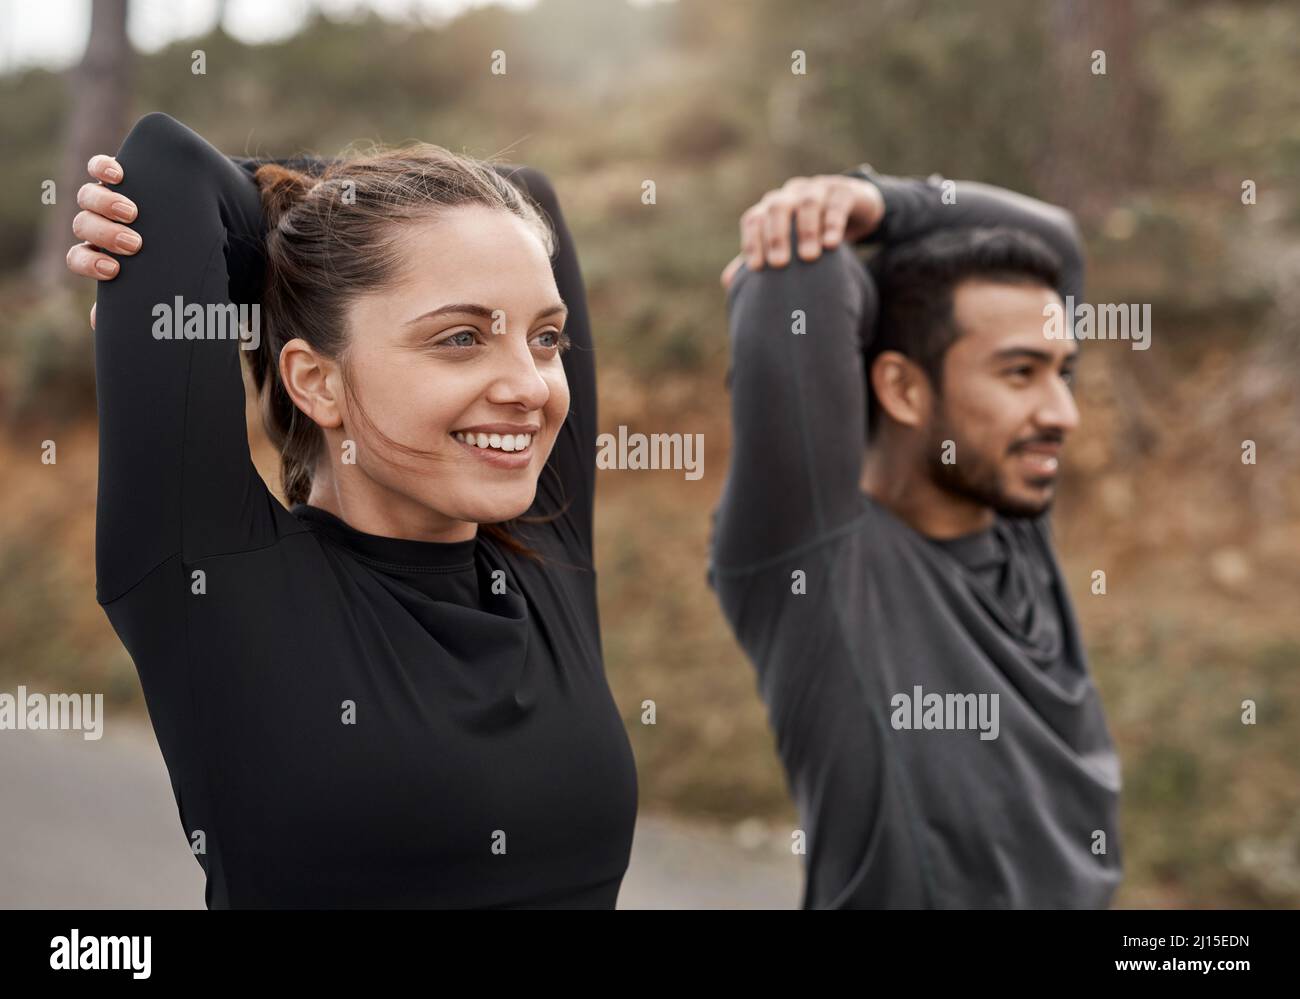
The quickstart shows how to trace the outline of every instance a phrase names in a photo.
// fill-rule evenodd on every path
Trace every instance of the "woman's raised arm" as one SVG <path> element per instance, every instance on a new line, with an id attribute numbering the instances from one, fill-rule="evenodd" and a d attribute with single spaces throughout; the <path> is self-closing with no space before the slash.
<path id="1" fill-rule="evenodd" d="M 191 564 L 203 558 L 262 546 L 274 539 L 276 503 L 251 462 L 245 426 L 245 398 L 238 351 L 255 340 L 239 340 L 241 327 L 259 337 L 264 226 L 259 193 L 250 176 L 190 129 L 164 113 L 150 113 L 136 122 L 116 157 L 123 175 L 114 192 L 139 207 L 133 225 L 143 242 L 130 266 L 98 287 L 95 356 L 100 433 L 97 526 L 97 599 L 111 602 L 169 559 Z M 98 238 L 85 228 L 77 234 Z"/>

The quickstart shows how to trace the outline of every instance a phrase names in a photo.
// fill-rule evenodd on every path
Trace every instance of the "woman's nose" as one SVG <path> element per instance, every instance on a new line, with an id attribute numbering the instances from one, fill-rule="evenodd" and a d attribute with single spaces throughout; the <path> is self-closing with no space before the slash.
<path id="1" fill-rule="evenodd" d="M 549 398 L 549 387 L 539 371 L 532 353 L 523 337 L 513 338 L 518 342 L 500 344 L 500 349 L 493 373 L 493 379 L 487 394 L 488 401 L 498 404 L 520 406 L 529 411 L 543 408 Z M 500 334 L 504 339 L 508 334 Z"/>

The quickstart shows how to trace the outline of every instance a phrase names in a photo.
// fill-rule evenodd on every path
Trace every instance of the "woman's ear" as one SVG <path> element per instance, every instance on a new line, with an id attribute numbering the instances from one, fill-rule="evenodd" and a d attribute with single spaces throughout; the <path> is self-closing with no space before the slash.
<path id="1" fill-rule="evenodd" d="M 873 361 L 870 374 L 872 391 L 881 409 L 895 422 L 914 429 L 924 424 L 930 411 L 930 389 L 927 377 L 918 365 L 900 352 L 890 350 L 881 352 Z"/>
<path id="2" fill-rule="evenodd" d="M 306 341 L 299 337 L 287 342 L 280 352 L 279 373 L 287 394 L 296 406 L 320 427 L 330 429 L 340 427 L 343 423 L 341 370 L 335 361 L 319 353 Z"/>

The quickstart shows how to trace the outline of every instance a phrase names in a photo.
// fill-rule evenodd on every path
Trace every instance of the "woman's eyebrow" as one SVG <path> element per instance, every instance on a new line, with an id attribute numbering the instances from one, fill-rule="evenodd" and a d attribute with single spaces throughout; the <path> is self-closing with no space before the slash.
<path id="1" fill-rule="evenodd" d="M 407 321 L 404 325 L 409 326 L 427 319 L 436 318 L 449 315 L 470 315 L 489 320 L 494 318 L 494 311 L 477 304 L 457 303 L 443 306 L 427 312 Z M 560 301 L 540 309 L 531 322 L 535 322 L 544 317 L 555 314 L 567 314 L 567 307 Z"/>

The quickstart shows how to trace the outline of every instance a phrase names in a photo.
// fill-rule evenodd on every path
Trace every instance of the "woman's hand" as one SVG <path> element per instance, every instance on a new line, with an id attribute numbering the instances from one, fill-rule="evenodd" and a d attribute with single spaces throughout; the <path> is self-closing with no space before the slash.
<path id="1" fill-rule="evenodd" d="M 119 262 L 101 250 L 110 250 L 115 254 L 131 255 L 137 252 L 142 244 L 141 237 L 124 223 L 134 221 L 137 215 L 136 204 L 104 185 L 120 183 L 123 178 L 122 167 L 110 156 L 98 153 L 88 161 L 88 172 L 98 183 L 86 183 L 78 190 L 77 203 L 82 210 L 74 218 L 72 227 L 74 235 L 84 241 L 71 247 L 66 258 L 67 268 L 76 274 L 101 280 L 110 280 L 118 274 Z M 90 319 L 92 330 L 95 325 L 95 309 L 92 305 Z"/>
<path id="2" fill-rule="evenodd" d="M 741 264 L 745 263 L 754 271 L 767 264 L 780 268 L 789 262 L 791 219 L 796 220 L 799 258 L 808 261 L 818 259 L 823 249 L 834 249 L 843 241 L 856 242 L 868 236 L 879 224 L 884 214 L 884 200 L 877 186 L 865 179 L 840 174 L 790 178 L 781 188 L 767 192 L 760 201 L 744 212 L 740 221 L 741 253 L 728 264 L 721 276 L 722 285 L 727 288 Z"/>

